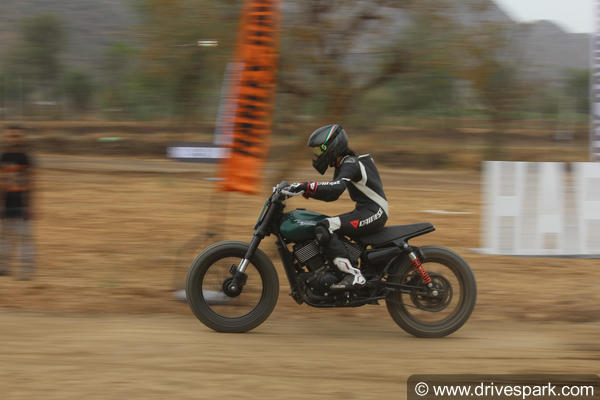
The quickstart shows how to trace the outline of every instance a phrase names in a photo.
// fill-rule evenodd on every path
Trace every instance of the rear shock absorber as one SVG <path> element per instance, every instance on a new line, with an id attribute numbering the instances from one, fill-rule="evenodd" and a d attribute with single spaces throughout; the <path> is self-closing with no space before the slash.
<path id="1" fill-rule="evenodd" d="M 418 256 L 416 255 L 414 251 L 409 252 L 409 257 L 411 260 L 412 265 L 424 283 L 429 287 L 431 287 L 432 283 L 432 279 L 424 268 L 422 263 Z"/>

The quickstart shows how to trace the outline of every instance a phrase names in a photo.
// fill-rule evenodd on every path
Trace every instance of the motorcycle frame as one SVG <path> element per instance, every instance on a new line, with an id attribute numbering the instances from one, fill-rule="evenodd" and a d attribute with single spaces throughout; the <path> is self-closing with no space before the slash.
<path id="1" fill-rule="evenodd" d="M 276 235 L 276 244 L 291 290 L 290 294 L 298 304 L 305 302 L 311 306 L 320 308 L 341 307 L 337 304 L 319 304 L 311 302 L 303 292 L 296 278 L 298 273 L 293 260 L 293 254 L 287 247 L 289 242 L 282 236 L 279 228 L 285 205 L 283 201 L 285 197 L 279 190 L 288 185 L 283 183 L 275 187 L 271 196 L 266 201 L 254 227 L 254 233 L 244 257 L 233 273 L 233 286 L 244 285 L 247 276 L 244 272 L 247 264 L 254 255 L 257 249 L 264 238 L 272 234 Z M 407 255 L 414 251 L 419 258 L 423 260 L 423 254 L 419 248 L 410 246 L 403 240 L 399 239 L 392 242 L 392 249 L 397 249 L 397 253 L 390 259 L 379 273 L 377 279 L 381 279 L 385 275 L 395 273 L 403 261 L 409 259 Z M 387 294 L 348 302 L 343 306 L 350 307 L 361 306 L 369 302 L 384 299 L 392 292 L 399 290 L 411 290 L 405 285 L 382 282 L 382 286 Z"/>

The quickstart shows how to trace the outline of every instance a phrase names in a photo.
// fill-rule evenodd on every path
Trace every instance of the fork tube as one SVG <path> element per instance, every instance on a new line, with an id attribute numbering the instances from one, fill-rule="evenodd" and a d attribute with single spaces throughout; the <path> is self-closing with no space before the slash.
<path id="1" fill-rule="evenodd" d="M 244 257 L 241 261 L 237 269 L 237 271 L 243 273 L 248 265 L 249 261 L 253 256 L 255 254 L 256 250 L 262 239 L 259 236 L 255 235 L 252 239 L 250 243 L 249 247 Z"/>
<path id="2" fill-rule="evenodd" d="M 240 263 L 237 269 L 238 272 L 243 273 L 245 270 L 249 262 L 250 261 L 246 258 L 244 258 Z"/>

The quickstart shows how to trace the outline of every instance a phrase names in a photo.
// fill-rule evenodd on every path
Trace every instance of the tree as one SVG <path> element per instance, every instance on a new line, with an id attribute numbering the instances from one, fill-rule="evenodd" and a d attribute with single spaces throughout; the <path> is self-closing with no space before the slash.
<path id="1" fill-rule="evenodd" d="M 414 49 L 412 45 L 394 40 L 399 29 L 395 21 L 403 18 L 417 16 L 433 18 L 444 9 L 443 1 L 437 2 L 437 8 L 430 7 L 433 3 L 426 0 L 418 3 L 409 1 L 359 0 L 331 1 L 325 2 L 314 0 L 295 3 L 285 23 L 282 44 L 280 77 L 279 81 L 282 91 L 310 101 L 318 101 L 322 116 L 329 121 L 343 120 L 363 96 L 369 91 L 388 83 L 400 74 L 409 71 Z"/>
<path id="2" fill-rule="evenodd" d="M 136 51 L 131 44 L 121 41 L 116 41 L 109 46 L 105 54 L 102 67 L 103 71 L 103 81 L 102 100 L 103 106 L 112 109 L 127 109 L 130 87 L 130 82 L 139 71 L 136 71 L 137 59 L 137 55 Z"/>
<path id="3" fill-rule="evenodd" d="M 396 96 L 399 100 L 399 108 L 405 111 L 424 111 L 431 115 L 435 113 L 443 115 L 446 110 L 455 107 L 457 96 L 457 71 L 459 67 L 456 61 L 456 55 L 457 51 L 454 39 L 459 28 L 454 22 L 447 18 L 442 18 L 435 15 L 421 14 L 415 16 L 402 35 L 400 40 L 403 47 L 411 49 L 411 57 L 408 71 L 395 79 L 391 85 Z"/>
<path id="4" fill-rule="evenodd" d="M 567 72 L 567 76 L 565 86 L 565 93 L 573 99 L 576 112 L 583 114 L 589 113 L 590 107 L 590 97 L 589 93 L 590 83 L 590 74 L 589 70 L 572 70 Z"/>
<path id="5" fill-rule="evenodd" d="M 88 112 L 91 106 L 94 90 L 94 86 L 90 75 L 85 72 L 78 70 L 69 71 L 65 76 L 64 83 L 64 91 L 71 109 L 77 113 L 84 113 Z"/>
<path id="6" fill-rule="evenodd" d="M 162 82 L 164 91 L 163 101 L 166 107 L 171 109 L 174 115 L 190 118 L 196 114 L 202 101 L 209 98 L 213 104 L 218 102 L 217 98 L 222 74 L 225 69 L 225 62 L 232 52 L 240 6 L 239 2 L 231 1 L 216 4 L 208 0 L 142 0 L 138 3 L 142 18 L 140 37 L 142 45 L 141 58 L 141 67 L 144 74 Z M 210 39 L 217 40 L 220 45 L 216 48 L 201 48 L 196 45 L 197 40 Z"/>
<path id="7" fill-rule="evenodd" d="M 436 123 L 442 123 L 437 128 L 444 130 L 449 128 L 449 121 L 446 117 L 458 109 L 460 91 L 456 75 L 458 69 L 455 44 L 453 38 L 458 28 L 454 22 L 447 18 L 435 18 L 434 14 L 417 13 L 406 25 L 395 41 L 396 47 L 409 49 L 411 55 L 405 72 L 399 74 L 377 88 L 372 89 L 359 101 L 348 119 L 354 127 L 371 128 L 373 119 L 411 115 L 437 116 Z"/>
<path id="8" fill-rule="evenodd" d="M 505 122 L 508 118 L 508 114 L 518 106 L 520 100 L 524 98 L 522 85 L 518 72 L 518 55 L 514 54 L 515 48 L 511 45 L 514 38 L 509 27 L 504 23 L 487 23 L 465 28 L 459 38 L 462 51 L 461 59 L 460 76 L 470 83 L 489 117 L 492 128 L 487 138 L 486 158 L 497 159 L 503 156 Z"/>
<path id="9" fill-rule="evenodd" d="M 22 39 L 24 62 L 26 62 L 34 78 L 46 83 L 54 81 L 59 77 L 61 70 L 60 54 L 63 49 L 66 42 L 66 34 L 60 20 L 55 16 L 51 14 L 42 14 L 25 20 L 22 29 Z"/>
<path id="10" fill-rule="evenodd" d="M 31 94 L 35 93 L 41 100 L 55 100 L 58 95 L 62 67 L 60 56 L 66 42 L 66 35 L 62 24 L 58 18 L 50 14 L 42 14 L 25 19 L 22 24 L 20 39 L 7 52 L 7 56 L 3 66 L 9 92 L 13 93 L 22 103 L 26 103 Z"/>

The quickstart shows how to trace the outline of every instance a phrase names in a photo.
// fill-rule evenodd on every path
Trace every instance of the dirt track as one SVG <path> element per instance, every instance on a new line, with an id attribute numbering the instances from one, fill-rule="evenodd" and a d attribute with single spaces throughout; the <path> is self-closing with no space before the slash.
<path id="1" fill-rule="evenodd" d="M 412 373 L 507 372 L 599 373 L 600 273 L 597 260 L 516 258 L 480 255 L 468 250 L 479 246 L 479 175 L 472 171 L 426 171 L 382 169 L 392 214 L 388 225 L 430 221 L 439 229 L 431 235 L 415 239 L 415 244 L 440 244 L 458 251 L 470 264 L 478 281 L 478 303 L 470 321 L 450 338 L 437 340 L 418 340 L 407 335 L 392 322 L 383 306 L 346 310 L 316 310 L 296 305 L 289 299 L 284 276 L 278 265 L 282 290 L 274 315 L 257 330 L 245 335 L 214 334 L 194 319 L 186 305 L 172 301 L 173 283 L 181 280 L 192 258 L 207 242 L 200 240 L 178 253 L 184 243 L 200 233 L 215 229 L 208 214 L 228 213 L 222 237 L 247 241 L 264 197 L 234 195 L 210 208 L 211 184 L 201 179 L 211 175 L 210 169 L 147 161 L 68 158 L 41 159 L 36 227 L 39 265 L 35 280 L 21 283 L 10 276 L 0 277 L 0 399 L 215 398 L 352 398 L 404 398 L 406 378 Z M 330 214 L 353 206 L 346 198 L 333 205 L 293 198 L 288 207 L 305 207 Z M 426 213 L 427 208 L 472 213 L 465 215 L 439 215 Z M 289 179 L 320 179 L 308 167 Z M 274 255 L 273 241 L 267 239 L 262 249 Z"/>
<path id="2" fill-rule="evenodd" d="M 220 334 L 210 331 L 190 316 L 62 316 L 0 311 L 0 383 L 4 399 L 206 399 L 210 398 L 327 399 L 405 399 L 406 379 L 414 373 L 599 373 L 600 350 L 596 338 L 600 323 L 570 325 L 567 332 L 563 324 L 473 322 L 449 338 L 433 340 L 416 339 L 405 334 L 389 320 L 338 316 L 328 311 L 317 311 L 312 318 L 297 317 L 277 309 L 273 317 L 253 332 L 246 334 Z"/>

